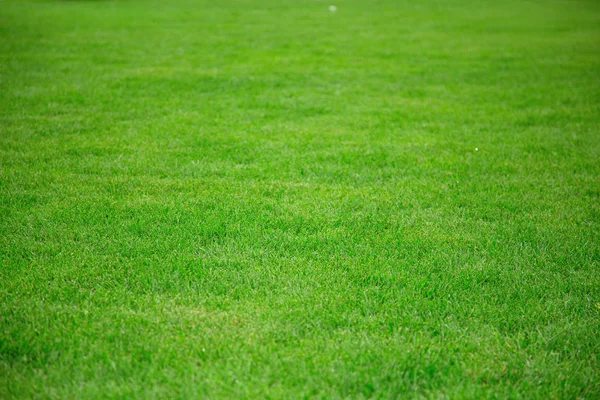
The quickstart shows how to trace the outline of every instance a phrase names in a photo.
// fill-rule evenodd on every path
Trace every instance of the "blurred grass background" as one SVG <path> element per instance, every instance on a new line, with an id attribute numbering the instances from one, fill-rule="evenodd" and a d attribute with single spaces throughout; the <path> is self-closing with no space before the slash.
<path id="1" fill-rule="evenodd" d="M 342 1 L 334 14 L 322 1 L 1 1 L 0 13 L 0 396 L 5 398 L 302 397 L 597 398 L 600 394 L 599 375 L 600 279 L 600 150 L 599 129 L 600 5 L 594 1 Z"/>

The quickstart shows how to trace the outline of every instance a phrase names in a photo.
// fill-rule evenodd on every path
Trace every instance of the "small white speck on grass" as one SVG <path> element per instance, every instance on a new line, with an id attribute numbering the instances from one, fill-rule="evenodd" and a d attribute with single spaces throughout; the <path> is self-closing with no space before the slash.
<path id="1" fill-rule="evenodd" d="M 478 148 L 475 148 L 475 151 L 478 151 Z"/>
<path id="2" fill-rule="evenodd" d="M 329 11 L 332 12 L 333 12 L 337 11 L 337 7 L 333 5 L 330 5 L 329 7 Z"/>

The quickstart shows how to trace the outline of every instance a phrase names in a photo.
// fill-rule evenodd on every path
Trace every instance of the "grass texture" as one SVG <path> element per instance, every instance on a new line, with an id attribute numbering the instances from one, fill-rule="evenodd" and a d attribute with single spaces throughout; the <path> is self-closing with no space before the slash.
<path id="1" fill-rule="evenodd" d="M 600 5 L 597 1 L 345 0 L 332 4 L 317 0 L 203 1 L 34 1 L 0 0 L 0 398 L 600 398 Z"/>

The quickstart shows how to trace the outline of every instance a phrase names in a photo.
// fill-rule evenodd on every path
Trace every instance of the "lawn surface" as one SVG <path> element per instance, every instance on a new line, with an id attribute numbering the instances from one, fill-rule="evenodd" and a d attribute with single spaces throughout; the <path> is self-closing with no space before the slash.
<path id="1" fill-rule="evenodd" d="M 496 398 L 600 398 L 600 4 L 596 1 L 346 0 L 335 4 L 338 12 L 329 12 L 329 3 L 315 0 L 207 1 L 12 1 L 0 0 L 0 398 L 195 398 L 403 397 Z"/>

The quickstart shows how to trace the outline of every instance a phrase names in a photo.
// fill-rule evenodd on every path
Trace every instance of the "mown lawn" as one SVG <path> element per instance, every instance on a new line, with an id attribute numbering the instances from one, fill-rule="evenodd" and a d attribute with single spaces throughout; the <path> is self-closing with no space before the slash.
<path id="1" fill-rule="evenodd" d="M 339 0 L 336 13 L 322 0 L 199 1 L 183 0 L 62 1 L 0 0 L 0 398 L 405 398 L 600 398 L 600 3 L 594 0 L 475 1 Z"/>

